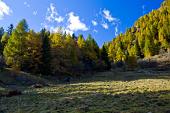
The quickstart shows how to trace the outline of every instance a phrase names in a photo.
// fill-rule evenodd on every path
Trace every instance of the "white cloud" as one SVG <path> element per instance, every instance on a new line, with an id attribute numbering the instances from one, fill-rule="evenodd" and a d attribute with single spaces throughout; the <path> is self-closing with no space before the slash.
<path id="1" fill-rule="evenodd" d="M 92 22 L 93 26 L 97 26 L 98 24 L 96 21 L 92 20 Z"/>
<path id="2" fill-rule="evenodd" d="M 50 31 L 53 32 L 58 32 L 60 28 L 58 27 L 50 27 Z"/>
<path id="3" fill-rule="evenodd" d="M 60 23 L 64 21 L 64 18 L 61 16 L 60 16 L 56 18 L 55 17 L 55 22 L 56 20 L 59 24 Z"/>
<path id="4" fill-rule="evenodd" d="M 115 20 L 116 19 L 111 16 L 113 15 L 111 15 L 109 10 L 104 9 L 103 12 L 103 17 L 109 21 L 110 22 L 111 22 Z"/>
<path id="5" fill-rule="evenodd" d="M 46 20 L 50 22 L 54 22 L 55 21 L 59 23 L 63 22 L 64 21 L 64 17 L 60 16 L 59 15 L 56 9 L 56 8 L 53 3 L 51 3 L 49 8 L 47 9 Z"/>
<path id="6" fill-rule="evenodd" d="M 105 9 L 104 8 L 102 16 L 107 20 L 110 22 L 114 23 L 113 24 L 120 21 L 119 20 L 119 19 L 116 18 L 112 16 L 109 10 Z"/>
<path id="7" fill-rule="evenodd" d="M 105 29 L 113 28 L 114 27 L 115 33 L 117 36 L 118 32 L 118 27 L 120 23 L 120 19 L 116 18 L 112 16 L 110 11 L 106 9 L 100 9 L 99 15 L 101 16 L 100 25 Z"/>
<path id="8" fill-rule="evenodd" d="M 142 9 L 144 15 L 145 13 L 145 5 L 142 5 Z"/>
<path id="9" fill-rule="evenodd" d="M 108 29 L 109 27 L 107 23 L 103 23 L 101 24 L 104 29 Z"/>
<path id="10" fill-rule="evenodd" d="M 54 33 L 58 32 L 62 33 L 66 32 L 66 34 L 71 34 L 71 36 L 74 32 L 70 30 L 63 27 L 54 27 L 52 26 L 49 28 L 50 32 Z"/>
<path id="11" fill-rule="evenodd" d="M 29 8 L 30 7 L 30 3 L 29 5 L 25 0 L 24 5 Z"/>
<path id="12" fill-rule="evenodd" d="M 56 9 L 52 3 L 51 3 L 49 8 L 47 9 L 46 20 L 50 21 L 50 22 L 55 20 L 55 17 L 59 15 L 58 14 L 56 10 Z"/>
<path id="13" fill-rule="evenodd" d="M 94 33 L 98 33 L 98 32 L 95 28 L 93 31 Z"/>
<path id="14" fill-rule="evenodd" d="M 12 11 L 8 5 L 6 3 L 2 1 L 0 1 L 0 20 L 2 20 L 5 15 L 9 15 L 13 12 Z"/>
<path id="15" fill-rule="evenodd" d="M 115 36 L 118 36 L 118 26 L 115 26 Z"/>
<path id="16" fill-rule="evenodd" d="M 33 14 L 35 16 L 39 13 L 36 11 L 34 11 Z"/>
<path id="17" fill-rule="evenodd" d="M 82 23 L 80 20 L 79 16 L 77 16 L 73 13 L 75 12 L 70 12 L 68 15 L 68 21 L 69 25 L 68 23 L 67 29 L 74 32 L 75 31 L 79 31 L 79 30 L 83 31 L 87 31 L 88 29 L 86 25 L 87 24 Z"/>

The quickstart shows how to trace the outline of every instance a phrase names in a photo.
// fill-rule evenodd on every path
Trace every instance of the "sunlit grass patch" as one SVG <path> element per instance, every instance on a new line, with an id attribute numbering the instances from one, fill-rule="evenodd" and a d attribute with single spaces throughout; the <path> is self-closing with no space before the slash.
<path id="1" fill-rule="evenodd" d="M 1 98 L 0 105 L 1 106 L 0 110 L 6 113 L 12 112 L 15 113 L 23 112 L 26 113 L 37 113 L 41 112 L 46 113 L 109 113 L 113 112 L 114 113 L 118 112 L 125 113 L 146 113 L 150 112 L 155 113 L 163 113 L 170 109 L 170 78 L 161 78 L 163 77 L 158 78 L 148 77 L 148 78 L 134 75 L 130 75 L 136 78 L 131 80 L 126 80 L 120 72 L 120 78 L 116 77 L 119 75 L 115 75 L 116 79 L 115 81 L 113 76 L 112 78 L 112 73 L 108 72 L 108 75 L 100 73 L 103 76 L 100 79 L 93 77 L 93 80 L 86 82 L 88 78 L 81 81 L 68 84 L 60 84 L 49 87 L 38 88 L 36 89 L 32 88 L 28 88 L 23 91 L 23 95 L 19 96 L 16 96 L 8 98 Z M 108 80 L 107 77 L 113 79 Z M 103 77 L 103 81 L 101 80 Z"/>

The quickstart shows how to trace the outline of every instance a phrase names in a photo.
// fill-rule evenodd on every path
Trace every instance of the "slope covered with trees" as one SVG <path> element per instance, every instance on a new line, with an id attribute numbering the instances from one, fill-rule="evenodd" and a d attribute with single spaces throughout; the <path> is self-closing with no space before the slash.
<path id="1" fill-rule="evenodd" d="M 78 36 L 67 34 L 60 29 L 55 33 L 50 32 L 43 28 L 40 32 L 36 32 L 28 28 L 28 25 L 25 19 L 21 20 L 15 28 L 12 23 L 6 31 L 2 28 L 0 28 L 0 40 L 1 38 L 0 47 L 0 52 L 1 56 L 3 56 L 0 60 L 4 59 L 6 66 L 12 68 L 16 70 L 20 70 L 33 73 L 39 73 L 45 75 L 55 75 L 59 73 L 61 74 L 76 75 L 86 72 L 107 70 L 111 68 L 111 63 L 113 64 L 119 62 L 130 64 L 136 67 L 136 60 L 139 58 L 148 58 L 155 55 L 165 52 L 170 52 L 170 0 L 165 0 L 159 9 L 153 11 L 148 14 L 143 16 L 136 21 L 133 27 L 129 28 L 124 34 L 121 34 L 110 42 L 104 44 L 102 48 L 99 47 L 90 34 L 86 39 L 81 34 Z"/>
<path id="2" fill-rule="evenodd" d="M 109 57 L 112 62 L 117 62 L 122 61 L 124 62 L 132 58 L 133 56 L 133 59 L 142 58 L 148 58 L 155 55 L 165 52 L 168 52 L 170 49 L 170 2 L 169 0 L 165 0 L 159 9 L 155 10 L 151 10 L 153 11 L 141 17 L 135 22 L 134 26 L 126 30 L 127 31 L 123 34 L 121 34 L 106 45 L 108 48 L 108 53 Z"/>

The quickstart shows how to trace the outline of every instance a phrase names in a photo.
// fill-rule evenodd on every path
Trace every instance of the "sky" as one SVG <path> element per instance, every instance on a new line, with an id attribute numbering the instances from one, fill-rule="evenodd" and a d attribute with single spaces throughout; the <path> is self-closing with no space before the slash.
<path id="1" fill-rule="evenodd" d="M 153 10 L 158 9 L 163 1 L 164 0 L 105 0 L 0 0 L 0 27 L 4 27 L 6 29 L 12 23 L 15 27 L 19 21 L 23 19 L 26 19 L 28 23 L 30 29 L 33 29 L 38 32 L 44 27 L 52 32 L 57 32 L 60 27 L 65 31 L 70 34 L 75 33 L 76 35 L 83 34 L 85 38 L 90 34 L 94 37 L 100 47 L 104 42 L 110 41 L 119 34 L 125 32 L 127 28 L 132 27 L 135 21 L 140 17 L 148 13 Z"/>

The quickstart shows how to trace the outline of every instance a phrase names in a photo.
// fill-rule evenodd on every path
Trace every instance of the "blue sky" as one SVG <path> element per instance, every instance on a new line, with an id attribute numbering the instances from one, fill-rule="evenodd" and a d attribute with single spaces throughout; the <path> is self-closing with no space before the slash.
<path id="1" fill-rule="evenodd" d="M 45 27 L 53 32 L 56 32 L 59 26 L 62 26 L 64 30 L 70 33 L 74 32 L 76 34 L 83 34 L 85 38 L 88 34 L 92 35 L 100 46 L 105 42 L 110 41 L 117 35 L 133 25 L 136 20 L 141 16 L 155 9 L 159 8 L 163 0 L 128 0 L 130 1 L 122 0 L 4 0 L 2 1 L 0 0 L 0 26 L 7 28 L 11 23 L 15 25 L 22 19 L 25 18 L 29 24 L 29 28 L 33 29 L 36 31 L 40 31 L 41 28 Z"/>

